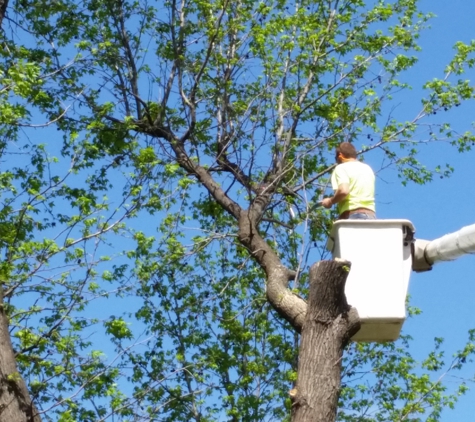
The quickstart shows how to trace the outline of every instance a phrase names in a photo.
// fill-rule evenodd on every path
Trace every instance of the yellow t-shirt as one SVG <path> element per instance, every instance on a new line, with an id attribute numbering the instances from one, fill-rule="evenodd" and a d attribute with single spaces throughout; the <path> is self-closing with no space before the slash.
<path id="1" fill-rule="evenodd" d="M 337 204 L 338 213 L 340 214 L 348 210 L 353 210 L 359 208 L 366 208 L 375 211 L 374 195 L 375 177 L 371 167 L 359 161 L 355 160 L 339 164 L 333 172 L 331 178 L 332 188 L 336 191 L 339 185 L 345 183 L 349 184 L 349 193 L 345 199 Z"/>

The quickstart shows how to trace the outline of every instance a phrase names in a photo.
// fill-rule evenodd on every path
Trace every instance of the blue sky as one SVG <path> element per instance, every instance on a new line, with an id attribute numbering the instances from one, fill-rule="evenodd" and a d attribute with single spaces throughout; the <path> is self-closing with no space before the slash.
<path id="1" fill-rule="evenodd" d="M 431 240 L 475 223 L 475 202 L 474 167 L 475 151 L 459 154 L 454 148 L 445 144 L 429 145 L 422 149 L 421 159 L 426 163 L 446 162 L 455 167 L 454 175 L 447 179 L 435 179 L 432 183 L 422 186 L 409 185 L 403 188 L 391 170 L 378 174 L 377 189 L 377 209 L 379 218 L 398 218 L 410 220 L 415 225 L 417 238 Z M 435 337 L 445 337 L 445 348 L 447 357 L 463 346 L 468 330 L 475 327 L 475 316 L 473 312 L 475 301 L 475 256 L 466 256 L 455 261 L 436 264 L 431 272 L 417 274 L 412 272 L 409 290 L 412 304 L 423 311 L 422 315 L 407 321 L 403 330 L 414 337 L 413 352 L 416 357 L 422 357 L 431 346 Z M 420 106 L 419 100 L 421 91 L 417 88 L 426 80 L 443 77 L 443 69 L 453 54 L 452 47 L 456 41 L 470 42 L 475 36 L 473 21 L 475 3 L 461 0 L 426 0 L 421 3 L 424 9 L 435 13 L 437 17 L 431 20 L 431 29 L 423 32 L 420 42 L 422 50 L 419 63 L 408 75 L 407 81 L 414 87 L 411 94 L 406 92 L 399 107 L 411 109 Z M 475 420 L 475 385 L 471 384 L 472 390 L 460 401 L 455 410 L 445 412 L 442 421 L 466 422 Z M 450 121 L 463 131 L 470 129 L 475 117 L 475 107 L 473 103 L 464 105 L 451 112 Z M 458 375 L 468 378 L 473 377 L 475 370 L 473 365 Z M 366 161 L 377 169 L 380 164 L 368 154 Z M 455 385 L 461 380 L 447 377 L 449 384 Z M 475 83 L 475 72 L 467 77 Z"/>

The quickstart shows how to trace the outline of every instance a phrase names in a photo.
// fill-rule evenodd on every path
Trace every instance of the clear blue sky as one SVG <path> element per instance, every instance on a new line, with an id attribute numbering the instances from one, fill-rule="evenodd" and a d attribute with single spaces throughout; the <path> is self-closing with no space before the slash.
<path id="1" fill-rule="evenodd" d="M 417 238 L 431 240 L 455 231 L 464 226 L 475 224 L 475 151 L 461 154 L 447 145 L 427 145 L 426 152 L 420 157 L 427 163 L 447 162 L 455 167 L 455 174 L 447 179 L 436 179 L 433 183 L 423 186 L 402 186 L 395 176 L 395 171 L 386 171 L 380 174 L 377 183 L 377 209 L 379 218 L 401 218 L 410 220 L 415 225 Z M 411 297 L 411 304 L 422 309 L 423 314 L 406 322 L 403 330 L 414 337 L 413 352 L 416 357 L 422 357 L 431 346 L 434 337 L 444 337 L 448 357 L 465 343 L 468 330 L 475 327 L 475 256 L 467 256 L 452 262 L 445 262 L 435 265 L 432 271 L 420 274 L 412 273 L 409 290 Z M 408 76 L 407 81 L 414 86 L 413 96 L 405 94 L 399 107 L 410 108 L 419 105 L 420 91 L 416 88 L 423 82 L 435 77 L 442 78 L 444 65 L 449 61 L 453 51 L 452 47 L 456 41 L 470 42 L 475 36 L 475 26 L 472 21 L 475 14 L 475 2 L 459 0 L 426 0 L 421 3 L 425 10 L 433 12 L 438 16 L 431 21 L 431 29 L 424 32 L 420 40 L 422 48 L 418 65 Z M 475 420 L 475 384 L 471 384 L 472 390 L 460 401 L 455 410 L 444 412 L 443 421 L 469 422 Z M 475 103 L 456 108 L 450 116 L 450 121 L 463 131 L 470 129 L 475 117 Z M 460 376 L 470 378 L 474 376 L 475 366 L 471 365 Z M 369 157 L 365 160 L 377 168 L 380 164 Z M 460 380 L 448 377 L 449 384 L 456 385 Z M 475 84 L 475 71 L 467 77 Z"/>

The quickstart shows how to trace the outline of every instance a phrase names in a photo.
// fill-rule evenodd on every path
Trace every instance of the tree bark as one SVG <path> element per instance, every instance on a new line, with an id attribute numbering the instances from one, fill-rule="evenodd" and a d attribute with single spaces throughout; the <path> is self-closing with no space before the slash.
<path id="1" fill-rule="evenodd" d="M 297 332 L 300 332 L 305 319 L 307 308 L 305 300 L 295 294 L 288 289 L 288 282 L 295 277 L 295 272 L 290 270 L 283 265 L 280 258 L 272 248 L 259 234 L 255 221 L 250 212 L 242 210 L 240 214 L 238 222 L 239 226 L 238 237 L 239 241 L 249 250 L 253 257 L 259 264 L 266 274 L 266 292 L 268 301 L 278 313 L 290 323 Z"/>
<path id="2" fill-rule="evenodd" d="M 290 395 L 293 403 L 292 408 L 292 422 L 331 422 L 336 420 L 341 376 L 341 362 L 343 351 L 349 340 L 360 328 L 359 318 L 356 309 L 350 307 L 347 303 L 344 291 L 346 280 L 349 273 L 350 262 L 339 260 L 337 261 L 323 261 L 313 265 L 310 270 L 309 278 L 310 282 L 309 298 L 305 320 L 302 329 L 298 368 L 298 378 L 295 388 L 291 390 Z"/>
<path id="3" fill-rule="evenodd" d="M 18 371 L 9 331 L 8 326 L 8 317 L 5 312 L 3 298 L 3 290 L 0 285 L 0 421 L 5 422 L 42 422 L 38 412 L 32 401 L 25 383 Z"/>
<path id="4" fill-rule="evenodd" d="M 8 0 L 0 0 L 0 29 L 2 26 L 8 4 Z"/>

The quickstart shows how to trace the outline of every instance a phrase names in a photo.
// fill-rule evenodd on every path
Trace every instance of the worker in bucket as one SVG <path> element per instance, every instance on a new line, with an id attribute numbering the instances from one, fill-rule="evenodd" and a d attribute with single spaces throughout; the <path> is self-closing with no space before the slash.
<path id="1" fill-rule="evenodd" d="M 357 152 L 354 146 L 347 142 L 342 142 L 336 149 L 336 160 L 338 164 L 332 173 L 331 180 L 334 195 L 323 199 L 322 204 L 325 208 L 330 208 L 336 204 L 339 216 L 339 219 L 376 219 L 374 196 L 375 176 L 370 166 L 357 160 Z"/>

